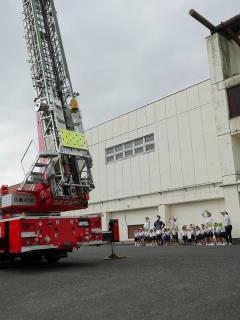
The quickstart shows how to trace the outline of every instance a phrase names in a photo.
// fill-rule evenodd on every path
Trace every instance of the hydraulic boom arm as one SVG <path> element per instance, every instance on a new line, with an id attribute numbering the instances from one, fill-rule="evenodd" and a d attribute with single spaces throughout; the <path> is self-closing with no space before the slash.
<path id="1" fill-rule="evenodd" d="M 83 208 L 87 206 L 89 192 L 94 188 L 91 172 L 92 161 L 84 134 L 81 115 L 76 96 L 73 90 L 60 33 L 54 1 L 50 0 L 23 0 L 24 29 L 28 52 L 28 61 L 30 65 L 33 86 L 36 90 L 35 107 L 37 118 L 39 145 L 39 154 L 22 183 L 18 192 L 32 192 L 36 198 L 37 205 L 33 211 L 52 212 Z M 4 200 L 2 205 L 4 209 Z"/>

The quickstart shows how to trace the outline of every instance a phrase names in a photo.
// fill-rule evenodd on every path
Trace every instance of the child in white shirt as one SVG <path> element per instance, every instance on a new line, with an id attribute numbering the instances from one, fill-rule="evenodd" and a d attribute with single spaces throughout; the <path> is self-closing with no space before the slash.
<path id="1" fill-rule="evenodd" d="M 170 226 L 170 230 L 172 237 L 172 242 L 175 246 L 176 243 L 177 245 L 179 241 L 178 240 L 178 233 L 177 218 L 171 217 L 169 220 Z"/>
<path id="2" fill-rule="evenodd" d="M 201 240 L 202 240 L 201 237 L 201 231 L 199 227 L 197 225 L 195 229 L 196 231 L 196 244 L 198 245 L 202 245 Z"/>
<path id="3" fill-rule="evenodd" d="M 153 246 L 153 231 L 154 230 L 150 229 L 149 234 L 149 246 Z"/>
<path id="4" fill-rule="evenodd" d="M 163 236 L 163 244 L 167 246 L 169 245 L 170 241 L 170 233 L 169 229 L 165 228 L 164 227 Z"/>
<path id="5" fill-rule="evenodd" d="M 213 236 L 213 227 L 212 223 L 208 223 L 206 227 L 207 237 L 207 245 L 210 246 L 214 245 Z"/>
<path id="6" fill-rule="evenodd" d="M 188 228 L 187 229 L 187 235 L 189 245 L 191 242 L 192 244 L 192 236 L 190 227 Z"/>
<path id="7" fill-rule="evenodd" d="M 184 243 L 184 245 L 186 245 L 188 240 L 187 228 L 185 224 L 182 228 L 181 233 L 181 237 Z"/>
<path id="8" fill-rule="evenodd" d="M 226 231 L 224 226 L 223 223 L 219 223 L 220 233 L 220 241 L 222 246 L 225 246 L 227 244 L 226 239 Z"/>
<path id="9" fill-rule="evenodd" d="M 153 243 L 153 246 L 157 246 L 157 235 L 156 230 L 157 232 L 156 228 L 153 228 L 153 241 L 152 239 Z"/>
<path id="10" fill-rule="evenodd" d="M 190 224 L 191 238 L 191 240 L 192 244 L 196 244 L 196 234 L 195 225 L 194 224 Z"/>
<path id="11" fill-rule="evenodd" d="M 144 241 L 146 246 L 149 246 L 150 244 L 150 231 L 146 230 L 144 232 Z"/>
<path id="12" fill-rule="evenodd" d="M 145 240 L 145 231 L 142 229 L 141 228 L 140 234 L 140 238 L 141 240 L 140 241 L 142 246 L 145 246 L 146 245 Z"/>
<path id="13" fill-rule="evenodd" d="M 145 220 L 144 227 L 143 225 L 144 230 L 150 230 L 150 221 L 149 217 L 146 217 Z"/>
<path id="14" fill-rule="evenodd" d="M 158 246 L 162 245 L 162 233 L 161 229 L 157 229 L 156 231 L 157 243 Z"/>
<path id="15" fill-rule="evenodd" d="M 206 245 L 206 236 L 207 238 L 206 228 L 204 224 L 201 224 L 201 230 L 200 228 L 201 232 L 201 241 L 202 245 Z"/>
<path id="16" fill-rule="evenodd" d="M 214 232 L 215 242 L 216 245 L 220 245 L 220 228 L 218 224 L 219 223 L 214 223 L 213 232 Z"/>
<path id="17" fill-rule="evenodd" d="M 135 247 L 139 246 L 140 242 L 139 244 L 140 237 L 139 230 L 138 230 L 134 233 Z"/>
<path id="18" fill-rule="evenodd" d="M 203 217 L 205 221 L 205 225 L 210 224 L 214 223 L 213 222 L 213 220 L 211 212 L 210 212 L 207 210 L 205 210 L 202 214 Z"/>

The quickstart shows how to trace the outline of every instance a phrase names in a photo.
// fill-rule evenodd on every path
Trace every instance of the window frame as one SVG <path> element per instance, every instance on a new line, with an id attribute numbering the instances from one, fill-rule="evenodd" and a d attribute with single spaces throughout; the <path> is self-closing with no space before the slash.
<path id="1" fill-rule="evenodd" d="M 155 151 L 155 142 L 154 137 L 155 139 L 154 133 L 153 133 L 134 139 L 105 149 L 105 163 L 108 164 L 113 163 L 120 160 L 129 159 L 135 156 L 143 155 L 144 154 Z M 148 150 L 147 149 L 151 144 L 153 147 L 152 149 Z M 135 151 L 138 150 L 142 148 L 142 151 L 138 153 Z M 118 158 L 121 153 L 122 157 Z M 125 154 L 128 153 L 132 153 L 128 155 Z M 109 162 L 109 158 L 111 159 Z"/>

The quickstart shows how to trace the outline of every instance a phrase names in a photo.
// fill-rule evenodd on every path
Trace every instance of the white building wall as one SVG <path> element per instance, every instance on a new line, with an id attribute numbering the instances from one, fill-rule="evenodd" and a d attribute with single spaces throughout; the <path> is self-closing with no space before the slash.
<path id="1" fill-rule="evenodd" d="M 86 131 L 88 143 L 93 159 L 93 176 L 96 188 L 91 194 L 91 200 L 88 208 L 84 213 L 102 214 L 104 228 L 108 228 L 108 219 L 113 218 L 119 219 L 120 232 L 121 240 L 127 240 L 128 236 L 127 227 L 143 223 L 145 217 L 149 216 L 153 224 L 157 213 L 166 223 L 173 214 L 178 220 L 179 225 L 193 223 L 199 225 L 202 221 L 201 213 L 206 209 L 212 211 L 215 221 L 219 222 L 221 218 L 218 212 L 223 209 L 229 210 L 233 225 L 233 236 L 240 238 L 240 200 L 239 196 L 240 186 L 240 116 L 229 120 L 229 110 L 227 96 L 227 88 L 240 84 L 240 62 L 239 57 L 240 49 L 235 43 L 216 33 L 207 38 L 210 72 L 211 78 L 142 107 L 92 128 Z M 105 149 L 154 133 L 155 150 L 148 153 L 105 164 Z"/>
<path id="2" fill-rule="evenodd" d="M 220 168 L 219 164 L 214 116 L 212 109 L 209 80 L 201 83 L 145 106 L 100 125 L 87 131 L 87 139 L 94 162 L 93 173 L 96 189 L 92 194 L 92 203 L 106 201 L 119 198 L 136 196 L 194 185 L 217 182 L 221 182 Z M 105 149 L 146 135 L 154 132 L 155 142 L 155 151 L 130 158 L 105 164 Z"/>
<path id="3" fill-rule="evenodd" d="M 104 218 L 103 225 L 107 226 L 109 218 L 118 218 L 120 223 L 120 232 L 121 240 L 127 240 L 127 225 L 143 224 L 145 216 L 149 216 L 153 222 L 158 213 L 166 222 L 172 214 L 178 217 L 179 223 L 199 223 L 201 219 L 201 213 L 204 209 L 208 208 L 216 212 L 224 206 L 222 189 L 218 187 L 222 182 L 218 150 L 214 112 L 212 103 L 211 86 L 210 81 L 207 80 L 185 89 L 111 120 L 86 131 L 89 146 L 93 159 L 93 177 L 96 188 L 91 194 L 91 200 L 88 208 L 84 213 L 102 213 Z M 120 144 L 154 133 L 155 151 L 108 163 L 105 160 L 105 149 Z"/>
<path id="4" fill-rule="evenodd" d="M 195 224 L 200 226 L 200 224 L 204 223 L 204 220 L 201 214 L 205 209 L 208 209 L 211 213 L 212 211 L 213 215 L 214 221 L 218 222 L 222 222 L 222 217 L 220 213 L 218 212 L 224 208 L 224 199 L 216 199 L 212 200 L 206 200 L 186 203 L 169 205 L 170 215 L 176 217 L 178 222 L 179 226 L 181 226 L 185 224 L 189 225 L 193 220 Z"/>
<path id="5" fill-rule="evenodd" d="M 128 238 L 128 226 L 140 224 L 142 223 L 143 225 L 146 216 L 150 218 L 151 226 L 152 227 L 158 213 L 158 207 L 150 207 L 152 208 L 148 208 L 133 210 L 118 211 L 111 214 L 111 218 L 114 219 L 118 219 L 119 223 L 120 239 L 125 240 L 129 239 Z"/>

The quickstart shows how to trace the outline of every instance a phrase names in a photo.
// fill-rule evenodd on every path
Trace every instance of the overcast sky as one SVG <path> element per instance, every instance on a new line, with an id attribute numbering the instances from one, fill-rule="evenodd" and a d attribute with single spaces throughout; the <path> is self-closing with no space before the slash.
<path id="1" fill-rule="evenodd" d="M 84 127 L 88 128 L 180 89 L 209 77 L 205 42 L 204 38 L 209 34 L 208 30 L 191 18 L 188 14 L 189 9 L 194 8 L 208 18 L 212 23 L 217 24 L 239 13 L 240 5 L 239 0 L 176 0 L 172 1 L 162 0 L 55 0 L 61 30 L 74 90 L 80 92 L 80 103 L 84 119 Z M 21 181 L 23 177 L 20 164 L 21 157 L 29 141 L 36 136 L 35 115 L 33 109 L 34 92 L 31 83 L 29 67 L 26 62 L 27 54 L 23 36 L 22 15 L 22 0 L 0 0 L 0 31 L 1 35 L 0 66 L 0 89 L 1 99 L 0 108 L 1 112 L 0 121 L 0 184 L 12 184 Z"/>

